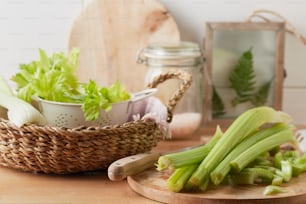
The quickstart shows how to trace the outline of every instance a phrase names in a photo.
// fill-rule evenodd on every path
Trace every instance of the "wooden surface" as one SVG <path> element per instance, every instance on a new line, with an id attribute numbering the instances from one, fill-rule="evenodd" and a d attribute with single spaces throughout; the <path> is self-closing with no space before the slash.
<path id="1" fill-rule="evenodd" d="M 177 26 L 173 18 L 158 0 L 135 0 L 131 1 L 97 0 L 92 0 L 87 6 L 73 24 L 70 35 L 69 44 L 69 48 L 76 47 L 80 49 L 79 66 L 78 74 L 81 81 L 86 81 L 91 78 L 96 81 L 101 85 L 109 85 L 113 83 L 118 79 L 131 91 L 137 91 L 144 88 L 144 77 L 146 70 L 144 65 L 140 65 L 136 63 L 136 56 L 138 51 L 153 42 L 178 42 L 180 38 Z"/>
<path id="2" fill-rule="evenodd" d="M 37 174 L 27 173 L 3 167 L 0 167 L 0 203 L 9 204 L 83 204 L 83 203 L 98 204 L 104 203 L 111 204 L 111 203 L 118 204 L 122 203 L 129 204 L 156 204 L 160 202 L 149 199 L 134 192 L 129 186 L 126 180 L 115 182 L 109 180 L 106 171 L 68 175 L 57 175 Z M 198 136 L 194 136 L 187 140 L 183 140 L 161 141 L 153 151 L 154 152 L 162 152 L 176 150 L 185 147 L 196 145 L 207 141 L 210 137 L 206 136 L 208 131 L 210 133 L 214 131 L 205 129 Z"/>
<path id="3" fill-rule="evenodd" d="M 98 204 L 104 203 L 111 204 L 111 203 L 118 204 L 154 204 L 159 203 L 139 195 L 131 190 L 126 180 L 115 182 L 109 180 L 105 171 L 84 174 L 64 175 L 52 175 L 27 173 L 3 167 L 0 167 L 0 203 L 9 204 L 85 204 L 83 203 Z M 182 141 L 161 141 L 153 151 L 168 151 L 197 144 L 201 141 L 199 137 L 194 137 L 190 140 Z"/>
<path id="4" fill-rule="evenodd" d="M 213 204 L 244 204 L 248 203 L 253 204 L 261 203 L 259 204 L 272 203 L 283 204 L 287 203 L 294 204 L 301 204 L 306 202 L 306 174 L 301 175 L 297 178 L 293 178 L 289 183 L 283 186 L 288 192 L 272 196 L 264 196 L 263 193 L 265 186 L 238 186 L 240 187 L 220 186 L 215 189 L 210 189 L 204 193 L 200 192 L 196 193 L 174 193 L 168 190 L 166 182 L 169 175 L 165 173 L 156 171 L 156 169 L 150 169 L 134 176 L 128 177 L 128 182 L 132 189 L 142 195 L 153 200 L 166 203 L 190 203 L 194 204 L 198 203 Z"/>

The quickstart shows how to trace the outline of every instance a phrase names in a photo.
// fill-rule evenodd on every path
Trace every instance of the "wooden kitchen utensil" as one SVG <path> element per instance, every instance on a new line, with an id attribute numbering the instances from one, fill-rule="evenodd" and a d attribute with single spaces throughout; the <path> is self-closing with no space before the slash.
<path id="1" fill-rule="evenodd" d="M 145 66 L 136 63 L 137 52 L 146 47 L 149 43 L 158 42 L 179 42 L 180 38 L 177 26 L 173 18 L 161 3 L 157 0 L 135 0 L 131 1 L 97 0 L 92 0 L 75 21 L 71 30 L 69 42 L 69 48 L 75 47 L 80 49 L 78 76 L 82 81 L 87 81 L 91 78 L 101 85 L 108 85 L 117 80 L 124 84 L 129 91 L 134 92 L 141 90 L 144 85 L 144 78 L 146 71 Z"/>
<path id="2" fill-rule="evenodd" d="M 281 186 L 288 192 L 269 196 L 263 195 L 264 185 L 255 185 L 251 186 L 247 185 L 231 187 L 230 185 L 219 186 L 215 189 L 210 189 L 205 192 L 187 193 L 175 193 L 168 190 L 166 181 L 168 177 L 165 172 L 159 172 L 154 169 L 149 169 L 139 174 L 128 177 L 128 183 L 133 190 L 141 195 L 150 199 L 165 203 L 189 203 L 195 204 L 199 203 L 212 204 L 269 204 L 273 203 L 282 204 L 301 204 L 305 203 L 306 197 L 306 174 L 303 174 L 298 177 L 294 178 L 288 183 Z"/>

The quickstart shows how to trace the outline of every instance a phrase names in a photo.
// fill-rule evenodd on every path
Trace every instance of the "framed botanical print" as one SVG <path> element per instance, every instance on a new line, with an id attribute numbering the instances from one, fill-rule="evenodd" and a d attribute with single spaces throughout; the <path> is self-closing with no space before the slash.
<path id="1" fill-rule="evenodd" d="M 239 115 L 246 110 L 258 106 L 270 106 L 276 109 L 282 109 L 283 81 L 285 73 L 284 66 L 284 55 L 285 27 L 284 23 L 274 22 L 207 22 L 206 27 L 204 50 L 206 75 L 204 83 L 204 126 L 217 125 L 227 126 Z"/>

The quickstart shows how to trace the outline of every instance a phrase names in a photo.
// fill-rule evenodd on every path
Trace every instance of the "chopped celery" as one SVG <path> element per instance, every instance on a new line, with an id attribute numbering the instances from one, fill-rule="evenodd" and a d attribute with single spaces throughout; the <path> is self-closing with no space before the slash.
<path id="1" fill-rule="evenodd" d="M 274 148 L 269 151 L 270 153 L 270 155 L 274 155 L 278 153 L 280 150 L 280 146 L 278 146 Z"/>
<path id="2" fill-rule="evenodd" d="M 271 165 L 271 161 L 268 159 L 262 158 L 258 157 L 260 158 L 256 158 L 254 161 L 255 164 L 257 165 L 266 166 L 270 166 Z"/>
<path id="3" fill-rule="evenodd" d="M 270 185 L 266 187 L 265 188 L 263 194 L 266 195 L 270 195 L 280 193 L 287 192 L 286 189 L 283 188 L 278 186 Z"/>
<path id="4" fill-rule="evenodd" d="M 299 155 L 298 151 L 294 150 L 289 150 L 284 152 L 284 156 L 285 160 L 291 159 L 289 160 L 294 159 L 295 159 L 299 157 Z"/>
<path id="5" fill-rule="evenodd" d="M 183 151 L 164 155 L 159 157 L 157 164 L 157 171 L 161 171 L 168 168 L 179 168 L 186 165 L 196 164 L 200 163 L 213 147 L 216 143 L 221 137 L 223 133 L 222 132 L 219 126 L 216 129 L 216 130 L 214 135 L 207 144 L 191 149 Z"/>
<path id="6" fill-rule="evenodd" d="M 306 164 L 306 151 L 303 156 L 299 157 L 294 160 L 294 163 L 299 164 Z"/>
<path id="7" fill-rule="evenodd" d="M 233 149 L 218 165 L 211 173 L 210 176 L 212 182 L 216 185 L 220 184 L 225 177 L 230 171 L 231 167 L 230 162 L 253 145 L 259 141 L 269 136 L 287 128 L 288 128 L 288 125 L 280 123 L 268 128 L 262 129 L 246 138 Z M 266 152 L 259 158 L 256 159 L 261 161 L 259 163 L 257 160 L 256 164 L 267 165 L 265 164 L 270 165 L 270 161 L 266 159 L 269 157 L 268 152 Z M 263 158 L 263 160 L 268 162 L 262 163 L 264 162 L 260 159 Z"/>
<path id="8" fill-rule="evenodd" d="M 299 176 L 302 172 L 302 166 L 300 166 L 291 162 L 290 161 L 292 168 L 292 176 L 295 177 Z"/>
<path id="9" fill-rule="evenodd" d="M 274 178 L 274 174 L 270 171 L 268 169 L 260 168 L 251 168 L 252 169 L 256 172 L 257 178 L 260 178 L 270 183 L 272 182 Z"/>
<path id="10" fill-rule="evenodd" d="M 268 151 L 281 144 L 292 141 L 293 139 L 293 132 L 292 127 L 288 126 L 289 127 L 285 129 L 266 138 L 260 141 L 248 148 L 248 149 L 233 160 L 231 162 L 231 169 L 235 172 L 239 172 L 244 168 L 258 156 L 264 152 Z"/>
<path id="11" fill-rule="evenodd" d="M 281 168 L 281 161 L 283 160 L 283 156 L 282 152 L 277 152 L 279 153 L 275 154 L 274 159 L 273 157 L 274 166 L 279 169 Z"/>
<path id="12" fill-rule="evenodd" d="M 273 173 L 266 169 L 260 168 L 244 168 L 240 173 L 236 174 L 229 174 L 228 179 L 229 177 L 229 182 L 234 185 L 241 184 L 246 184 L 265 183 L 271 183 L 274 178 L 275 177 Z"/>
<path id="13" fill-rule="evenodd" d="M 280 186 L 283 182 L 283 177 L 282 176 L 274 175 L 274 177 L 272 181 L 272 185 L 276 186 Z"/>
<path id="14" fill-rule="evenodd" d="M 292 167 L 289 161 L 283 161 L 285 160 L 281 161 L 281 169 L 283 178 L 285 182 L 289 182 L 292 176 Z"/>
<path id="15" fill-rule="evenodd" d="M 248 168 L 243 169 L 240 173 L 236 174 L 230 174 L 227 176 L 228 182 L 231 185 L 238 185 L 242 184 L 244 185 L 249 184 L 254 184 L 257 177 L 257 175 L 255 171 Z"/>

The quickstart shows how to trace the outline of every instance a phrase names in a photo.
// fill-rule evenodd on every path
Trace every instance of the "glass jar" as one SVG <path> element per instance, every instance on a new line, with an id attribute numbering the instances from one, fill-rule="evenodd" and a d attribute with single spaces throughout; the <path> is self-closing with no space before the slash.
<path id="1" fill-rule="evenodd" d="M 202 120 L 203 100 L 203 56 L 198 44 L 187 42 L 181 42 L 176 44 L 155 43 L 151 44 L 140 52 L 138 56 L 138 63 L 145 63 L 147 70 L 145 78 L 145 85 L 152 81 L 154 77 L 166 72 L 180 70 L 186 71 L 192 75 L 192 84 L 179 101 L 174 110 L 172 123 L 171 121 L 170 126 L 173 139 L 186 139 L 195 134 L 201 125 Z M 180 81 L 175 79 L 171 79 L 161 84 L 156 95 L 165 103 L 169 101 L 168 100 L 179 87 Z"/>

